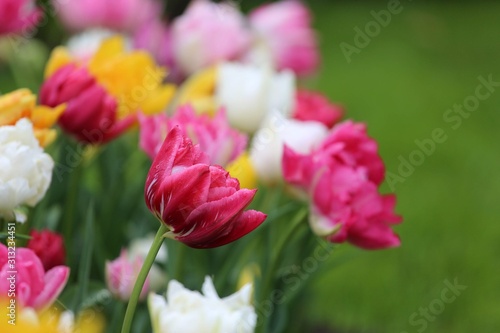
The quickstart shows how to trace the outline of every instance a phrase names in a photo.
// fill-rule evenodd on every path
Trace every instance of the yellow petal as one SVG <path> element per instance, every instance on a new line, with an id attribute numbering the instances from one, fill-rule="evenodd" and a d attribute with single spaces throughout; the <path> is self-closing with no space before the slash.
<path id="1" fill-rule="evenodd" d="M 34 127 L 41 128 L 50 127 L 54 125 L 65 110 L 66 108 L 66 104 L 61 104 L 55 108 L 51 108 L 46 106 L 38 106 L 34 108 L 31 117 Z"/>
<path id="2" fill-rule="evenodd" d="M 250 189 L 255 188 L 257 184 L 257 177 L 256 172 L 252 164 L 248 153 L 244 152 L 233 162 L 225 169 L 230 173 L 231 177 L 237 178 L 240 183 L 240 187 Z"/>
<path id="3" fill-rule="evenodd" d="M 89 66 L 89 70 L 94 73 L 99 71 L 99 67 L 104 65 L 111 59 L 124 53 L 125 47 L 125 42 L 123 38 L 119 36 L 115 36 L 109 38 L 102 42 L 100 47 L 90 61 Z"/>
<path id="4" fill-rule="evenodd" d="M 35 136 L 37 139 L 41 147 L 45 147 L 49 145 L 55 140 L 57 135 L 57 131 L 54 129 L 39 129 L 35 128 L 34 131 Z"/>
<path id="5" fill-rule="evenodd" d="M 201 71 L 191 76 L 180 88 L 177 103 L 178 105 L 182 105 L 190 102 L 196 99 L 209 97 L 213 97 L 215 91 L 217 75 L 217 67 L 214 66 L 207 69 Z"/>
<path id="6" fill-rule="evenodd" d="M 164 85 L 149 94 L 146 98 L 141 104 L 140 108 L 143 113 L 147 115 L 152 115 L 160 112 L 166 109 L 166 108 L 172 99 L 175 93 L 176 89 L 175 85 Z"/>
<path id="7" fill-rule="evenodd" d="M 36 96 L 31 93 L 28 89 L 20 89 L 10 93 L 0 96 L 0 125 L 12 125 L 20 119 L 25 117 L 29 118 L 34 107 L 36 102 Z"/>
<path id="8" fill-rule="evenodd" d="M 44 74 L 45 78 L 47 78 L 54 74 L 58 69 L 74 61 L 73 60 L 68 50 L 64 47 L 56 47 L 52 52 L 50 57 L 45 68 L 45 72 Z"/>

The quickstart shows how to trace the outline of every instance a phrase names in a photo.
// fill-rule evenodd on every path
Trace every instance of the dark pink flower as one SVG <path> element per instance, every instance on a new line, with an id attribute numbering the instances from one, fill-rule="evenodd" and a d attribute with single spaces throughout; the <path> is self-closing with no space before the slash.
<path id="1" fill-rule="evenodd" d="M 66 103 L 66 108 L 59 120 L 59 124 L 64 130 L 83 142 L 93 144 L 103 144 L 117 137 L 129 128 L 135 121 L 135 116 L 129 116 L 119 120 L 117 114 L 117 102 L 95 79 L 85 68 L 70 64 L 60 68 L 43 83 L 40 92 L 40 98 L 41 104 L 53 107 Z"/>
<path id="2" fill-rule="evenodd" d="M 342 118 L 344 111 L 342 107 L 332 103 L 322 94 L 310 91 L 301 90 L 297 92 L 296 96 L 295 111 L 292 118 L 303 121 L 317 121 L 322 123 L 326 126 L 330 128 L 333 126 Z"/>
<path id="3" fill-rule="evenodd" d="M 299 187 L 310 195 L 311 205 L 310 223 L 313 230 L 316 234 L 326 237 L 333 242 L 341 242 L 348 241 L 360 247 L 368 249 L 375 249 L 398 246 L 400 242 L 399 238 L 391 228 L 392 224 L 399 223 L 402 219 L 394 213 L 395 197 L 391 195 L 381 195 L 378 191 L 378 187 L 384 179 L 384 164 L 377 151 L 377 143 L 367 135 L 365 125 L 348 121 L 334 127 L 329 136 L 325 139 L 320 147 L 308 155 L 301 155 L 286 147 L 283 158 L 283 170 L 286 181 Z"/>
<path id="4" fill-rule="evenodd" d="M 62 236 L 49 230 L 38 231 L 34 230 L 30 234 L 31 238 L 26 247 L 35 252 L 42 262 L 46 271 L 57 266 L 64 265 L 66 253 Z"/>
<path id="5" fill-rule="evenodd" d="M 264 39 L 269 45 L 276 65 L 278 69 L 290 69 L 299 75 L 305 75 L 313 73 L 317 68 L 319 64 L 319 53 L 315 33 L 311 26 L 311 15 L 307 7 L 299 1 L 291 0 L 286 0 L 264 5 L 251 12 L 249 17 L 251 25 Z"/>
<path id="6" fill-rule="evenodd" d="M 240 189 L 238 180 L 229 176 L 228 172 L 219 166 L 209 165 L 209 157 L 201 151 L 200 147 L 184 136 L 178 127 L 174 127 L 169 133 L 154 161 L 147 178 L 145 186 L 145 199 L 148 207 L 170 230 L 169 235 L 191 247 L 198 248 L 211 248 L 221 246 L 239 239 L 259 226 L 265 220 L 266 215 L 260 212 L 251 210 L 244 210 L 251 202 L 257 190 Z"/>
<path id="7" fill-rule="evenodd" d="M 213 118 L 206 114 L 198 115 L 190 105 L 186 105 L 178 108 L 176 113 L 172 118 L 168 119 L 163 113 L 152 117 L 147 117 L 141 116 L 139 119 L 141 125 L 140 142 L 140 146 L 153 160 L 158 152 L 167 134 L 168 130 L 177 126 L 181 129 L 182 133 L 193 141 L 194 144 L 199 144 L 201 150 L 209 156 L 211 164 L 226 166 L 237 158 L 244 150 L 247 144 L 247 136 L 231 128 L 227 119 L 225 112 L 221 109 Z"/>
<path id="8" fill-rule="evenodd" d="M 40 9 L 36 8 L 34 0 L 0 0 L 0 35 L 12 33 L 21 33 L 31 34 L 33 33 L 31 29 L 35 26 L 42 17 L 43 13 Z"/>

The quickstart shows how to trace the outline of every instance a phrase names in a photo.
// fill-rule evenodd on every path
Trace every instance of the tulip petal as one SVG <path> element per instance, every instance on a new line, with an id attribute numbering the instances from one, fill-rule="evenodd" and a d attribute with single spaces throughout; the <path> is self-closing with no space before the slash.
<path id="1" fill-rule="evenodd" d="M 62 291 L 69 277 L 70 271 L 68 267 L 64 266 L 56 266 L 50 270 L 46 273 L 44 278 L 45 286 L 43 290 L 37 297 L 34 301 L 33 306 L 34 308 L 43 310 L 44 309 L 52 304 Z"/>

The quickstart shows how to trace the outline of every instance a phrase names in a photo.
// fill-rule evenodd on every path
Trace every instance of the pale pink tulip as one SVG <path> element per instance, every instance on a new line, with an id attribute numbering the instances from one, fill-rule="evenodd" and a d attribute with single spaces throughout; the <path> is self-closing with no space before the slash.
<path id="1" fill-rule="evenodd" d="M 150 0 L 52 0 L 56 10 L 63 24 L 72 30 L 83 30 L 98 27 L 107 28 L 122 31 L 133 31 L 146 22 L 156 17 L 161 10 L 161 6 L 158 1 Z"/>
<path id="2" fill-rule="evenodd" d="M 310 74 L 316 70 L 319 64 L 319 53 L 315 33 L 311 26 L 311 15 L 307 7 L 299 1 L 293 0 L 286 0 L 264 5 L 251 12 L 249 17 L 251 25 L 269 46 L 275 63 L 278 69 L 290 69 L 299 75 L 303 75 Z"/>
<path id="3" fill-rule="evenodd" d="M 27 248 L 17 248 L 14 254 L 10 253 L 7 247 L 0 243 L 0 297 L 9 297 L 9 290 L 14 290 L 16 297 L 16 305 L 23 307 L 29 307 L 38 310 L 42 310 L 46 309 L 52 305 L 65 287 L 70 273 L 69 268 L 65 266 L 57 266 L 45 272 L 42 262 L 33 251 Z"/>
<path id="4" fill-rule="evenodd" d="M 217 4 L 207 0 L 197 0 L 192 2 L 187 11 L 173 22 L 172 30 L 173 46 L 176 62 L 185 74 L 191 74 L 201 69 L 221 61 L 238 59 L 246 52 L 250 44 L 251 38 L 250 32 L 247 28 L 244 16 L 236 9 L 227 3 Z"/>
<path id="5" fill-rule="evenodd" d="M 127 250 L 122 250 L 120 256 L 116 259 L 112 261 L 107 261 L 105 270 L 106 272 L 106 282 L 109 290 L 113 296 L 123 301 L 127 301 L 130 299 L 134 286 L 145 259 L 139 256 L 134 257 L 130 257 Z M 139 298 L 143 301 L 149 291 L 149 276 L 144 285 Z"/>

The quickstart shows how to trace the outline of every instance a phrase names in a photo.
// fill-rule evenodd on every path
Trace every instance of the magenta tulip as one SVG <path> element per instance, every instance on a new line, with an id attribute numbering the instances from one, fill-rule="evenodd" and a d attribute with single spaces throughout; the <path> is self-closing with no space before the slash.
<path id="1" fill-rule="evenodd" d="M 399 238 L 392 229 L 392 225 L 400 222 L 402 218 L 394 213 L 395 199 L 394 195 L 381 195 L 378 191 L 378 187 L 384 179 L 384 164 L 377 152 L 377 143 L 367 135 L 365 125 L 348 121 L 334 127 L 329 135 L 318 148 L 308 155 L 301 155 L 286 146 L 283 157 L 283 170 L 286 181 L 298 187 L 310 195 L 311 208 L 310 223 L 312 228 L 315 233 L 337 243 L 348 241 L 360 247 L 367 249 L 376 249 L 399 246 L 400 242 Z"/>
<path id="2" fill-rule="evenodd" d="M 66 108 L 59 120 L 60 127 L 80 141 L 92 144 L 104 144 L 120 135 L 135 123 L 135 116 L 129 116 L 119 120 L 117 114 L 117 103 L 114 97 L 109 94 L 105 90 L 85 68 L 70 64 L 60 68 L 43 83 L 40 92 L 40 98 L 41 104 L 53 107 L 66 103 Z"/>
<path id="3" fill-rule="evenodd" d="M 258 211 L 250 210 L 244 211 L 255 195 L 256 190 L 240 189 L 238 180 L 229 176 L 228 172 L 219 166 L 209 165 L 209 158 L 197 145 L 193 145 L 190 139 L 186 138 L 178 127 L 174 127 L 170 131 L 154 161 L 147 178 L 145 186 L 145 199 L 148 207 L 170 230 L 167 235 L 195 248 L 211 248 L 221 246 L 237 240 L 255 229 L 265 220 L 266 215 Z"/>
<path id="4" fill-rule="evenodd" d="M 0 35 L 13 33 L 20 34 L 26 34 L 26 36 L 31 37 L 33 33 L 32 29 L 42 17 L 43 13 L 40 9 L 36 8 L 34 0 L 0 0 Z"/>

